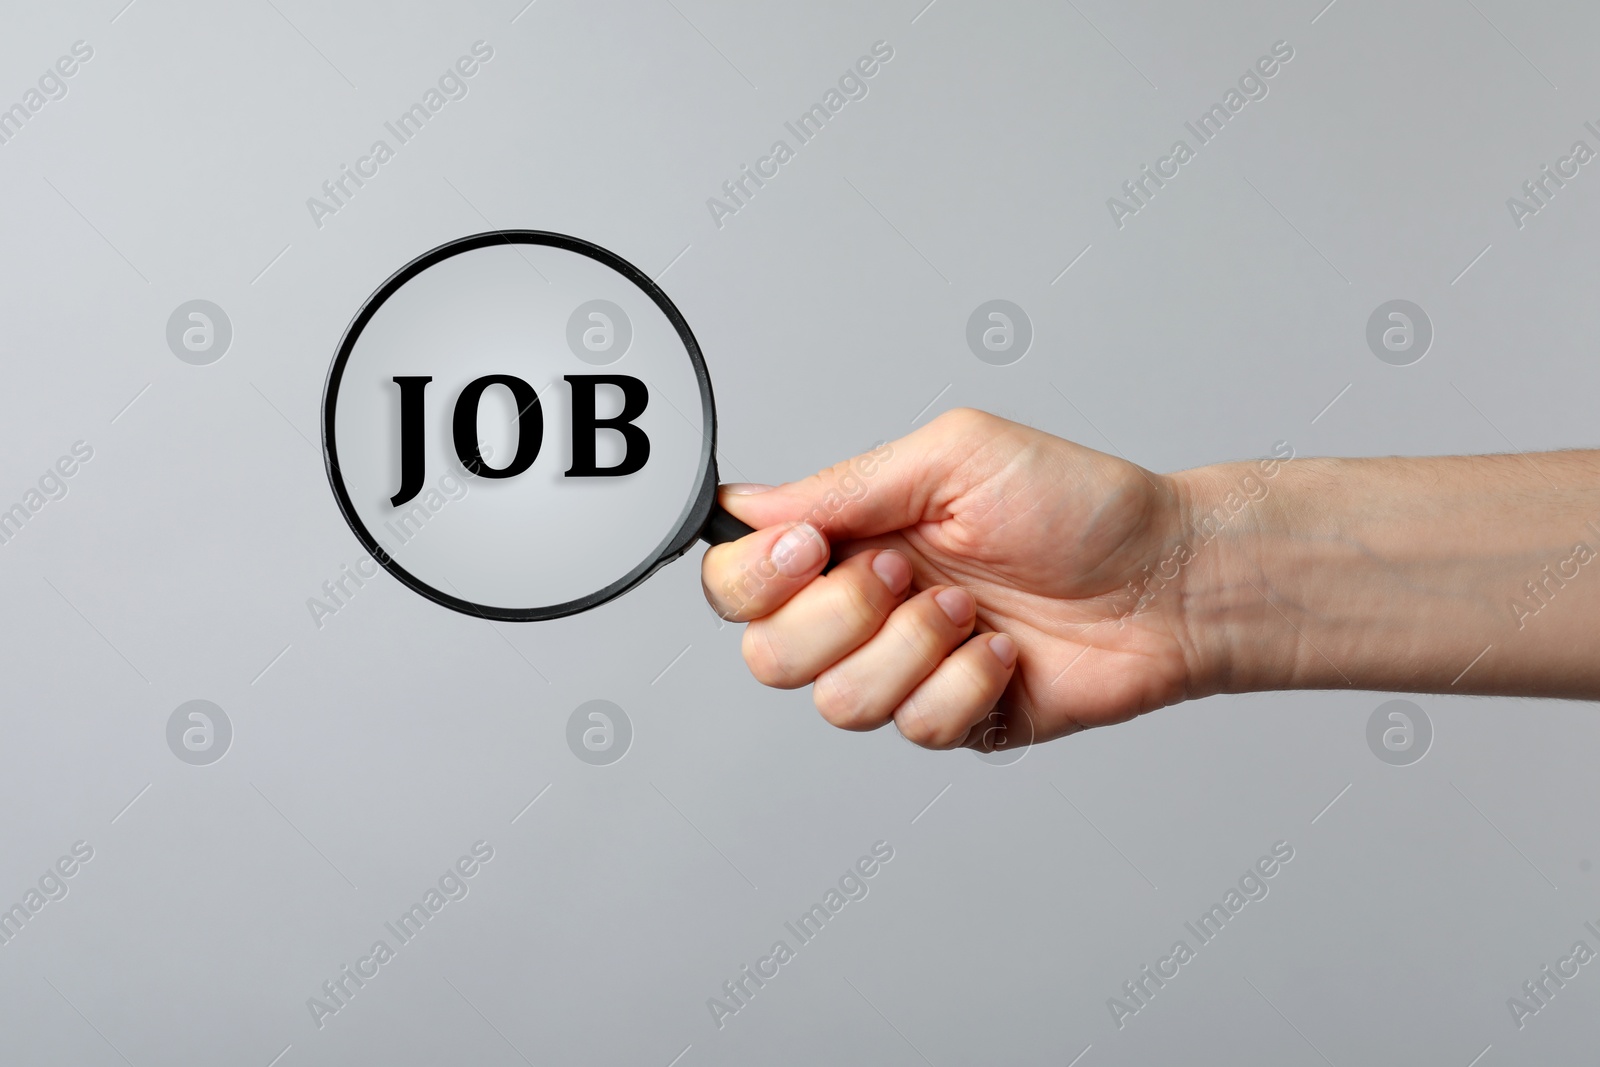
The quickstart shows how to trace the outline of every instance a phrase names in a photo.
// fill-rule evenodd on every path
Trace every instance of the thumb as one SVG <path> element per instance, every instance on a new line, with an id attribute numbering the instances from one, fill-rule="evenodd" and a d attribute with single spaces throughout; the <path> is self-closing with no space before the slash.
<path id="1" fill-rule="evenodd" d="M 956 411 L 943 415 L 895 442 L 886 442 L 804 479 L 772 488 L 750 485 L 723 486 L 718 500 L 728 512 L 756 529 L 807 521 L 834 543 L 888 533 L 924 521 L 936 521 L 947 517 L 946 504 L 957 495 L 948 478 L 975 451 L 974 423 L 981 420 L 1004 421 L 978 412 Z"/>

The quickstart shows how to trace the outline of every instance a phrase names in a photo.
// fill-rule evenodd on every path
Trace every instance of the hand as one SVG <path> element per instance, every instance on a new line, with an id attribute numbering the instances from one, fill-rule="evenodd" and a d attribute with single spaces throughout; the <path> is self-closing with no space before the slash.
<path id="1" fill-rule="evenodd" d="M 874 730 L 892 719 L 907 739 L 930 748 L 972 747 L 983 749 L 1047 740 L 1093 726 L 1117 723 L 1190 696 L 1195 656 L 1182 619 L 1183 558 L 1176 555 L 1186 492 L 1180 479 L 1157 475 L 1124 461 L 982 412 L 961 409 L 943 415 L 904 438 L 785 487 L 724 486 L 720 503 L 757 532 L 706 551 L 702 581 L 711 605 L 725 618 L 750 623 L 743 637 L 743 656 L 758 681 L 783 689 L 813 684 L 815 704 L 829 723 L 850 730 Z"/>

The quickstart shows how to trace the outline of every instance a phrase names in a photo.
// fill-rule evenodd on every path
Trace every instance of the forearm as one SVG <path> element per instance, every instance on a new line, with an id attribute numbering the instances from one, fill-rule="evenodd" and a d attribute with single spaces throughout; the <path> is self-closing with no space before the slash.
<path id="1" fill-rule="evenodd" d="M 1600 699 L 1600 451 L 1529 455 L 1395 459 L 1298 459 L 1279 464 L 1271 477 L 1262 478 L 1255 463 L 1200 468 L 1176 476 L 1195 556 L 1183 584 L 1182 622 L 1196 667 L 1196 693 L 1343 687 L 1378 690 L 1513 694 Z M 1241 487 L 1253 473 L 1259 487 L 1236 512 Z"/>

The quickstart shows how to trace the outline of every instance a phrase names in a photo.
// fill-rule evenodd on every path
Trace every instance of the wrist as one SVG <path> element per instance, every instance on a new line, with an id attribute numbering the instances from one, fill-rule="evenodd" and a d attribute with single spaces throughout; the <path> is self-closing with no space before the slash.
<path id="1" fill-rule="evenodd" d="M 1262 459 L 1204 466 L 1170 475 L 1178 502 L 1176 538 L 1186 546 L 1190 562 L 1185 570 L 1176 623 L 1188 666 L 1190 697 L 1295 687 L 1309 683 L 1300 667 L 1300 636 L 1273 605 L 1274 595 L 1284 599 L 1283 575 L 1294 573 L 1294 564 L 1283 557 L 1308 523 L 1304 498 L 1288 471 L 1294 450 L 1282 441 Z"/>

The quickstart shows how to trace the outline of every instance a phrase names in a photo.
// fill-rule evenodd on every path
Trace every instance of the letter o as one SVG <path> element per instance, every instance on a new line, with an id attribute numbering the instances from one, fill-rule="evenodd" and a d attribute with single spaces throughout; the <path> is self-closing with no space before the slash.
<path id="1" fill-rule="evenodd" d="M 537 392 L 525 381 L 512 375 L 494 374 L 478 378 L 467 385 L 457 399 L 452 418 L 453 439 L 457 456 L 470 474 L 493 479 L 510 478 L 528 469 L 536 459 L 542 445 L 543 415 Z M 483 393 L 493 385 L 505 386 L 511 393 L 516 406 L 517 442 L 516 451 L 508 465 L 502 469 L 489 467 L 481 452 L 477 436 L 477 416 Z"/>

